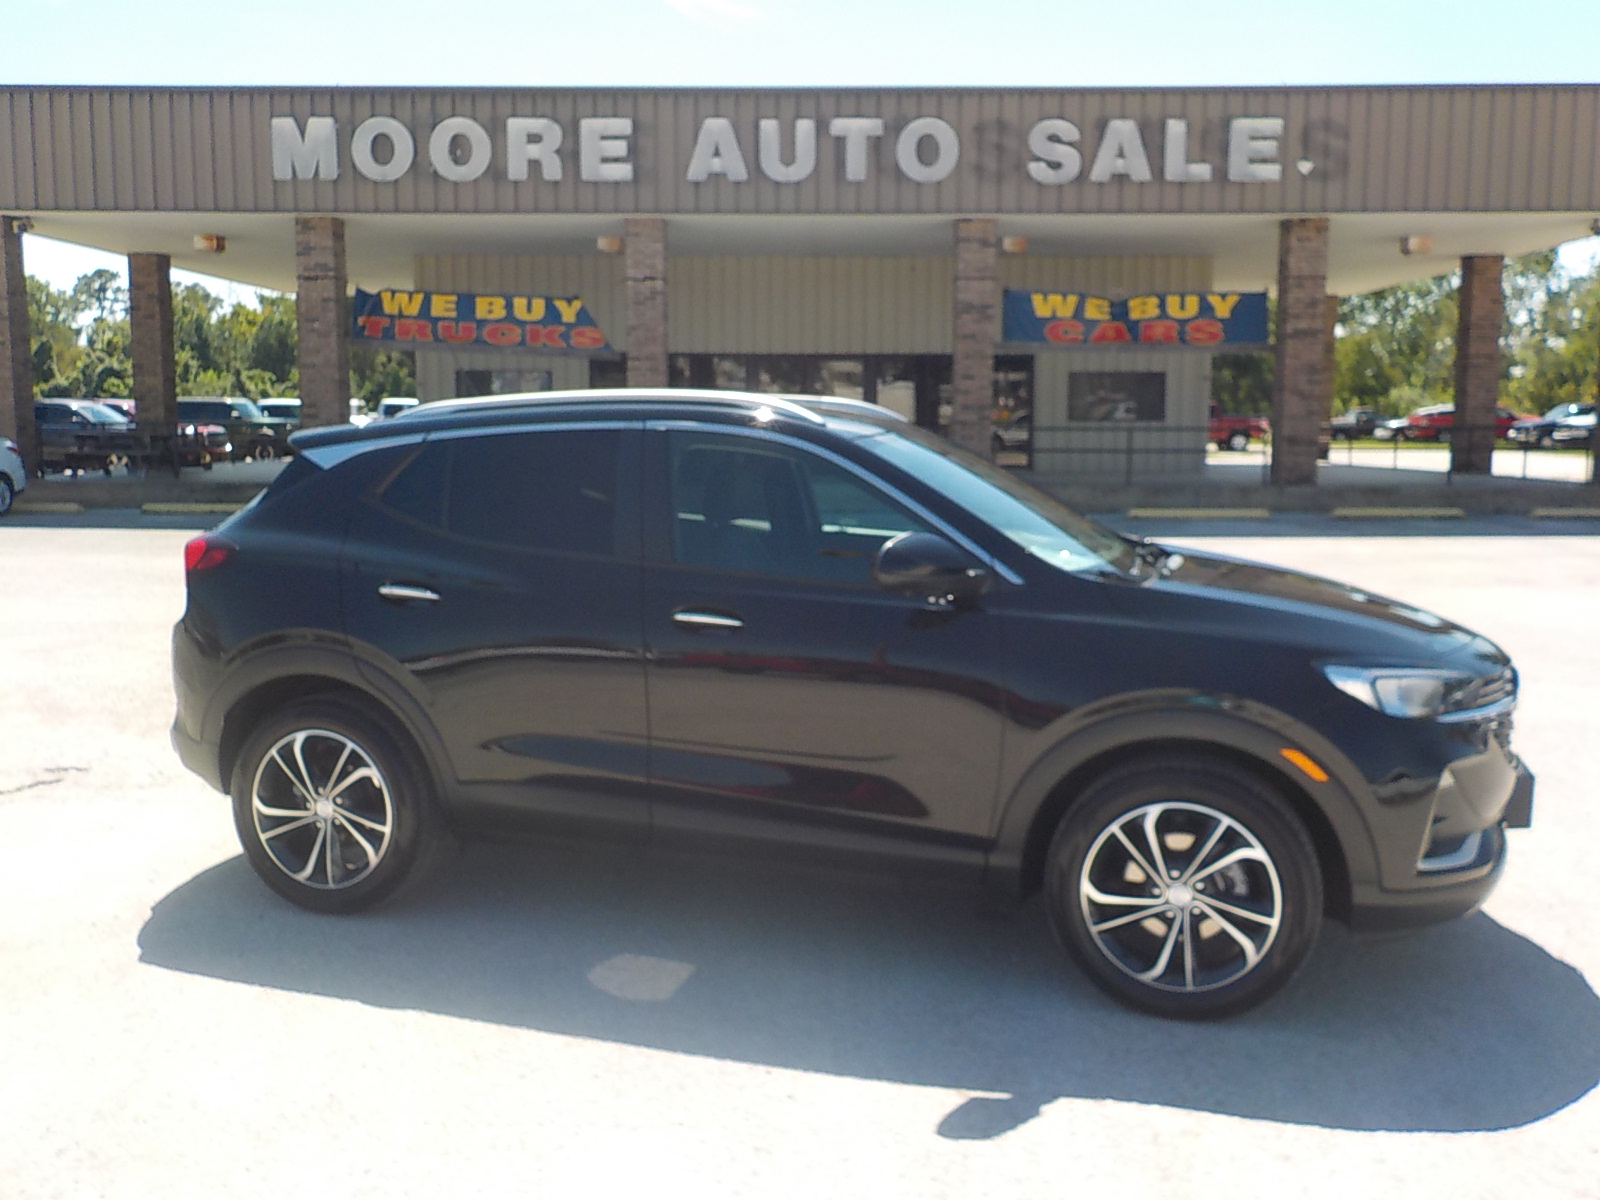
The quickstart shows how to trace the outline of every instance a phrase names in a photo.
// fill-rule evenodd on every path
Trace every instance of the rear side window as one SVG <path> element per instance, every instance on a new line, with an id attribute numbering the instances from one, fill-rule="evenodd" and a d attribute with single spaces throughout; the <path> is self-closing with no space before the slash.
<path id="1" fill-rule="evenodd" d="M 582 430 L 543 430 L 453 439 L 431 443 L 398 473 L 381 492 L 380 502 L 397 515 L 462 539 L 523 550 L 614 556 L 618 553 L 619 497 L 622 434 L 620 430 L 586 429 Z"/>

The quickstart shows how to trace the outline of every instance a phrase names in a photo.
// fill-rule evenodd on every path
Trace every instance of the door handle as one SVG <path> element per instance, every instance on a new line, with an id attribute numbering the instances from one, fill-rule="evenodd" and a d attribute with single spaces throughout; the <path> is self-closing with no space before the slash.
<path id="1" fill-rule="evenodd" d="M 690 610 L 677 610 L 672 615 L 673 621 L 680 626 L 693 629 L 710 629 L 733 630 L 743 628 L 744 622 L 740 618 L 726 614 L 706 611 Z"/>
<path id="2" fill-rule="evenodd" d="M 397 602 L 415 602 L 436 603 L 441 599 L 440 594 L 426 587 L 394 583 L 384 583 L 377 588 L 378 594 L 384 599 Z"/>

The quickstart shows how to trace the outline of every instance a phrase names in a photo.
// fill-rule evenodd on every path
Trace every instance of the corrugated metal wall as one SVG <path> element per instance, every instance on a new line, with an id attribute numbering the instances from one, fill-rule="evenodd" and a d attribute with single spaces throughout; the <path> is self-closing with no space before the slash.
<path id="1" fill-rule="evenodd" d="M 624 90 L 0 88 L 0 208 L 10 211 L 762 213 L 1252 213 L 1587 211 L 1600 209 L 1600 87 L 1585 85 L 1142 90 Z M 272 174 L 270 119 L 332 115 L 339 125 L 341 168 L 338 180 L 276 181 Z M 373 114 L 404 122 L 418 145 L 415 165 L 396 182 L 374 183 L 351 167 L 347 149 L 354 128 Z M 506 173 L 505 119 L 514 115 L 551 117 L 564 128 L 563 179 L 511 182 Z M 1283 118 L 1281 183 L 1227 182 L 1225 169 L 1230 120 L 1254 115 Z M 911 118 L 937 116 L 957 130 L 961 154 L 952 174 L 938 183 L 913 183 L 895 164 L 895 139 Z M 760 117 L 783 121 L 786 149 L 795 116 L 818 120 L 818 162 L 810 178 L 791 184 L 774 183 L 759 171 L 756 129 Z M 631 117 L 632 182 L 583 182 L 577 169 L 578 121 L 589 116 Z M 472 182 L 448 182 L 428 165 L 428 137 L 440 119 L 470 116 L 489 134 L 493 148 L 490 169 Z M 1035 183 L 1027 174 L 1029 130 L 1043 117 L 1067 118 L 1079 126 L 1085 166 L 1077 180 L 1059 185 Z M 748 181 L 687 181 L 686 169 L 701 121 L 712 115 L 731 119 L 751 172 Z M 1088 168 L 1107 121 L 1114 117 L 1136 121 L 1156 179 L 1090 182 Z M 1161 179 L 1165 119 L 1187 119 L 1191 147 L 1215 168 L 1210 183 L 1175 183 Z M 882 117 L 886 133 L 872 140 L 866 179 L 846 180 L 841 143 L 826 132 L 835 116 Z"/>
<path id="2" fill-rule="evenodd" d="M 1051 256 L 1031 255 L 1003 256 L 1000 261 L 1000 277 L 1004 288 L 1033 290 L 1078 291 L 1122 300 L 1145 292 L 1203 291 L 1212 287 L 1213 261 L 1207 256 Z"/>
<path id="3" fill-rule="evenodd" d="M 458 387 L 456 372 L 466 370 L 550 372 L 549 390 L 586 389 L 589 385 L 589 358 L 577 355 L 545 355 L 490 349 L 476 351 L 448 349 L 420 349 L 416 352 L 417 396 L 425 401 L 455 397 L 465 390 Z"/>
<path id="4" fill-rule="evenodd" d="M 950 353 L 953 324 L 953 261 L 946 257 L 706 257 L 672 257 L 668 267 L 668 345 L 673 352 L 780 353 Z"/>
<path id="5" fill-rule="evenodd" d="M 1064 481 L 1096 478 L 1118 483 L 1129 477 L 1128 449 L 1132 446 L 1132 478 L 1141 480 L 1200 471 L 1204 464 L 1204 443 L 1211 387 L 1211 353 L 1186 349 L 1140 350 L 1107 347 L 1094 350 L 1042 350 L 1035 356 L 1033 470 L 1037 477 Z M 1160 371 L 1166 374 L 1166 427 L 1128 426 L 1068 421 L 1068 379 L 1074 371 Z"/>

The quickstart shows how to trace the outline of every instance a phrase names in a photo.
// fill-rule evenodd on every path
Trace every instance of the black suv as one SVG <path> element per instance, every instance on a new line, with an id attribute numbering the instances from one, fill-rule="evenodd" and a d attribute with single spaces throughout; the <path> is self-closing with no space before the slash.
<path id="1" fill-rule="evenodd" d="M 297 426 L 296 422 L 266 415 L 252 400 L 236 397 L 180 397 L 177 401 L 178 420 L 183 424 L 220 426 L 226 429 L 233 459 L 253 458 L 259 461 L 275 460 L 288 452 L 290 434 Z"/>
<path id="2" fill-rule="evenodd" d="M 445 832 L 606 831 L 639 839 L 709 838 L 750 848 L 784 846 L 967 873 L 1012 896 L 1042 891 L 1060 940 L 1099 984 L 1128 1003 L 1165 1015 L 1205 1018 L 1242 1010 L 1277 990 L 1305 959 L 1325 913 L 1359 926 L 1396 926 L 1448 919 L 1481 903 L 1503 869 L 1506 827 L 1529 823 L 1533 782 L 1508 745 L 1517 679 L 1504 653 L 1483 638 L 1419 609 L 1319 578 L 1124 537 L 1091 523 L 1000 470 L 870 405 L 718 393 L 577 392 L 433 403 L 389 423 L 297 433 L 295 460 L 251 506 L 186 547 L 188 608 L 175 629 L 176 748 L 188 766 L 231 797 L 242 846 L 262 880 L 293 902 L 318 911 L 352 911 L 388 895 Z"/>

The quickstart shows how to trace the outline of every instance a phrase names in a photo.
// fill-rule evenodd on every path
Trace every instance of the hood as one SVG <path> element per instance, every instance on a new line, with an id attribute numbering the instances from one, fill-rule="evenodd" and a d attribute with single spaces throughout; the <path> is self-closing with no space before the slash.
<path id="1" fill-rule="evenodd" d="M 1308 634 L 1308 621 L 1325 627 L 1315 641 L 1360 650 L 1377 659 L 1396 657 L 1440 659 L 1461 656 L 1504 660 L 1505 656 L 1487 640 L 1452 621 L 1412 605 L 1350 585 L 1288 569 L 1183 550 L 1181 564 L 1162 570 L 1161 577 L 1147 586 L 1154 591 L 1246 606 L 1258 610 L 1247 618 L 1259 629 L 1265 621 L 1300 640 Z"/>

